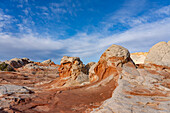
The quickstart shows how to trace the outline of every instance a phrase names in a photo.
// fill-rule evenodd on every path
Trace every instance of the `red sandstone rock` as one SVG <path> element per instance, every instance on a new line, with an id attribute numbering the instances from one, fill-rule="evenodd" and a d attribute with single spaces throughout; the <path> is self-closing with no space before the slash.
<path id="1" fill-rule="evenodd" d="M 117 74 L 118 76 L 117 67 L 121 67 L 123 64 L 128 62 L 131 61 L 130 56 L 130 54 L 128 50 L 123 47 L 117 45 L 113 45 L 111 46 L 103 53 L 95 67 L 92 68 L 95 70 L 90 70 L 90 75 L 89 73 L 90 79 L 91 82 L 100 81 L 103 79 L 107 78 L 108 76 L 112 75 L 116 76 Z"/>
<path id="2" fill-rule="evenodd" d="M 133 112 L 137 113 L 146 112 L 161 112 L 170 113 L 170 97 L 170 83 L 169 85 L 170 77 L 170 68 L 167 66 L 162 66 L 154 64 L 138 64 L 138 69 L 130 58 L 128 50 L 120 46 L 116 45 L 111 45 L 102 55 L 98 63 L 96 63 L 90 67 L 89 73 L 91 84 L 84 85 L 84 81 L 80 82 L 81 80 L 85 80 L 84 77 L 88 77 L 87 73 L 87 69 L 83 64 L 78 57 L 63 57 L 59 70 L 60 77 L 54 78 L 47 76 L 47 74 L 42 75 L 37 73 L 33 74 L 27 73 L 23 73 L 24 69 L 18 70 L 19 71 L 14 73 L 8 72 L 0 72 L 0 85 L 11 84 L 25 86 L 29 87 L 35 93 L 28 95 L 23 95 L 17 94 L 7 95 L 4 97 L 0 97 L 0 101 L 6 99 L 5 102 L 11 99 L 13 100 L 11 104 L 5 108 L 1 108 L 0 112 L 15 112 L 19 113 L 26 112 L 30 113 L 34 112 L 41 113 L 81 113 L 85 112 L 104 113 L 112 113 L 116 112 L 123 113 L 129 113 Z M 46 66 L 40 63 L 35 65 L 45 68 Z M 20 97 L 19 101 L 14 102 L 16 97 Z M 35 70 L 39 72 L 40 70 Z M 42 72 L 45 70 L 41 70 Z"/>

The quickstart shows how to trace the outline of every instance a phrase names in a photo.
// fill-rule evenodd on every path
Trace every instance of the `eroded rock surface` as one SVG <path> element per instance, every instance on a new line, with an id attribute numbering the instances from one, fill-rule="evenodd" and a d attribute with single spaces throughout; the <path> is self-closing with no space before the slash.
<path id="1" fill-rule="evenodd" d="M 65 85 L 65 86 L 78 85 L 84 82 L 89 82 L 89 78 L 87 74 L 88 73 L 86 68 L 85 67 L 85 66 L 82 61 L 81 61 L 79 57 L 72 57 L 64 56 L 61 60 L 60 64 L 61 62 L 61 64 L 58 70 L 59 70 L 59 76 L 63 79 L 67 80 L 66 84 Z"/>
<path id="2" fill-rule="evenodd" d="M 160 42 L 156 44 L 149 50 L 149 52 L 147 56 L 146 55 L 145 63 L 151 63 L 159 65 L 169 66 L 170 68 L 170 45 L 168 41 L 168 43 L 164 42 Z"/>
<path id="3" fill-rule="evenodd" d="M 114 90 L 111 98 L 104 101 L 102 105 L 99 107 L 90 111 L 93 113 L 145 113 L 151 113 L 149 112 L 158 113 L 169 113 L 170 111 L 170 89 L 169 85 L 170 79 L 170 67 L 166 66 L 161 66 L 163 62 L 161 60 L 157 60 L 160 62 L 155 62 L 161 65 L 151 64 L 153 63 L 145 64 L 138 64 L 138 68 L 132 63 L 128 62 L 123 64 L 121 68 L 117 68 L 118 76 L 116 89 Z M 158 49 L 157 54 L 162 51 L 162 49 Z M 164 41 L 163 44 L 165 44 Z"/>
<path id="4" fill-rule="evenodd" d="M 14 68 L 18 68 L 23 66 L 31 62 L 28 58 L 14 58 L 8 61 L 6 61 L 4 62 L 10 65 Z"/>
<path id="5" fill-rule="evenodd" d="M 132 62 L 130 58 L 130 54 L 128 50 L 125 48 L 121 46 L 117 45 L 113 45 L 111 46 L 104 52 L 100 58 L 100 59 L 96 65 L 95 66 L 94 68 L 93 66 L 91 70 L 90 68 L 90 75 L 89 73 L 91 83 L 92 82 L 101 81 L 101 80 L 106 78 L 111 75 L 117 76 L 118 74 L 117 67 L 122 67 L 123 65 L 124 64 L 128 62 Z"/>
<path id="6" fill-rule="evenodd" d="M 31 91 L 26 88 L 22 86 L 14 85 L 3 85 L 1 86 L 0 87 L 0 96 L 13 94 L 14 93 L 22 93 L 22 94 L 26 93 L 30 93 Z"/>
<path id="7" fill-rule="evenodd" d="M 51 59 L 49 59 L 42 62 L 44 64 L 48 64 L 52 63 Z"/>
<path id="8" fill-rule="evenodd" d="M 85 66 L 82 62 L 79 57 L 70 57 L 64 56 L 61 61 L 61 65 L 56 65 L 52 63 L 48 64 L 44 64 L 39 62 L 32 62 L 21 67 L 16 69 L 16 72 L 0 72 L 0 87 L 3 92 L 7 92 L 2 86 L 6 85 L 23 87 L 28 88 L 33 92 L 28 94 L 27 91 L 20 92 L 20 89 L 16 89 L 16 93 L 13 93 L 14 90 L 12 88 L 12 93 L 3 93 L 3 95 L 0 99 L 0 112 L 33 113 L 87 113 L 91 112 L 96 113 L 149 113 L 170 113 L 170 67 L 164 65 L 160 65 L 152 63 L 140 64 L 135 64 L 130 57 L 129 51 L 125 48 L 121 46 L 115 45 L 111 45 L 102 55 L 100 59 L 97 63 L 90 63 Z M 49 73 L 53 73 L 53 75 L 59 75 L 57 76 L 49 76 Z"/>
<path id="9" fill-rule="evenodd" d="M 29 98 L 32 97 L 28 95 L 34 92 L 29 89 L 23 86 L 13 85 L 1 85 L 0 88 L 0 110 L 3 109 L 7 109 L 7 112 L 10 112 L 8 108 L 10 108 L 11 105 L 17 104 L 22 101 L 24 101 Z"/>
<path id="10" fill-rule="evenodd" d="M 161 70 L 158 66 L 154 71 L 151 67 L 144 67 L 136 69 L 134 68 L 130 68 L 128 65 L 128 69 L 123 69 L 119 77 L 118 81 L 118 85 L 114 91 L 111 98 L 103 102 L 103 104 L 98 108 L 93 110 L 92 112 L 97 113 L 104 113 L 102 112 L 111 113 L 133 113 L 131 112 L 138 113 L 151 113 L 149 112 L 158 113 L 169 113 L 170 111 L 170 88 L 168 84 L 169 84 L 170 78 L 170 73 L 165 70 Z M 122 68 L 127 68 L 125 64 Z M 158 69 L 160 70 L 162 71 L 158 71 Z"/>

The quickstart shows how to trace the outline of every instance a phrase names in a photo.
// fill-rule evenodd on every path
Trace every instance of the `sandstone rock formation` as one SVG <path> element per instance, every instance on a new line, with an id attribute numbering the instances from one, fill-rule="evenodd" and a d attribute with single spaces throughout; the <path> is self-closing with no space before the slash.
<path id="1" fill-rule="evenodd" d="M 25 87 L 16 85 L 1 85 L 0 88 L 0 110 L 3 109 L 8 108 L 12 105 L 20 102 L 24 100 L 25 98 L 20 97 L 22 96 L 27 96 L 32 93 L 34 92 Z"/>
<path id="2" fill-rule="evenodd" d="M 50 59 L 43 61 L 42 64 L 48 64 L 52 63 L 51 59 Z"/>
<path id="3" fill-rule="evenodd" d="M 117 88 L 113 91 L 112 97 L 103 102 L 103 103 L 100 107 L 96 108 L 91 111 L 93 113 L 144 113 L 154 112 L 163 113 L 169 113 L 170 111 L 170 88 L 168 84 L 169 84 L 170 76 L 170 68 L 168 67 L 160 66 L 151 64 L 149 65 L 139 65 L 138 69 L 133 63 L 127 62 L 123 64 L 121 68 L 115 68 L 118 73 L 118 75 L 117 80 L 115 80 Z M 159 48 L 158 54 L 160 52 L 161 52 Z M 123 58 L 128 58 L 129 60 L 128 56 Z M 113 70 L 111 73 L 115 73 Z"/>
<path id="4" fill-rule="evenodd" d="M 10 65 L 15 68 L 18 68 L 23 66 L 31 62 L 28 58 L 14 58 L 8 61 L 6 61 L 4 62 Z"/>
<path id="5" fill-rule="evenodd" d="M 89 74 L 89 71 L 92 66 L 96 64 L 96 62 L 88 62 L 90 63 L 86 64 L 85 69 L 87 70 L 87 74 Z"/>
<path id="6" fill-rule="evenodd" d="M 130 56 L 132 60 L 133 60 L 135 64 L 143 64 L 147 55 L 148 55 L 148 52 L 139 52 L 135 53 L 131 53 Z"/>
<path id="7" fill-rule="evenodd" d="M 170 68 L 170 45 L 168 41 L 168 43 L 164 42 L 160 42 L 156 44 L 149 50 L 149 52 L 147 56 L 146 55 L 145 63 L 151 63 L 159 65 L 169 66 Z"/>
<path id="8" fill-rule="evenodd" d="M 26 88 L 22 86 L 12 85 L 3 85 L 1 86 L 0 87 L 0 96 L 7 95 L 9 95 L 15 93 L 20 94 L 18 93 L 24 94 L 25 93 L 29 93 L 32 91 L 30 90 L 29 90 Z"/>
<path id="9" fill-rule="evenodd" d="M 170 111 L 170 86 L 169 88 L 170 73 L 165 70 L 159 71 L 160 69 L 158 66 L 157 69 L 153 70 L 151 65 L 151 67 L 143 68 L 137 68 L 139 69 L 132 68 L 126 65 L 124 65 L 121 73 L 118 80 L 118 85 L 114 91 L 111 98 L 103 102 L 103 103 L 99 108 L 95 109 L 93 109 L 93 113 L 121 113 L 151 113 L 149 112 L 158 113 L 169 113 Z"/>
<path id="10" fill-rule="evenodd" d="M 88 112 L 97 113 L 164 113 L 170 113 L 170 67 L 162 65 L 158 65 L 153 63 L 145 64 L 135 64 L 130 57 L 129 51 L 125 48 L 121 46 L 115 45 L 111 45 L 102 55 L 100 59 L 97 63 L 89 63 L 85 66 L 82 62 L 79 57 L 70 57 L 64 56 L 61 60 L 61 64 L 57 72 L 58 65 L 51 64 L 43 64 L 39 62 L 30 63 L 16 69 L 16 72 L 8 72 L 0 71 L 0 112 L 13 112 L 20 113 L 24 112 L 29 113 L 80 113 Z M 50 70 L 56 73 L 57 77 L 53 77 L 49 75 Z M 31 89 L 31 94 L 27 90 Z M 138 52 L 137 55 L 141 55 Z M 12 87 L 16 89 L 8 88 Z M 35 72 L 34 74 L 31 72 Z"/>
<path id="11" fill-rule="evenodd" d="M 65 84 L 67 85 L 80 84 L 84 82 L 88 82 L 89 80 L 89 78 L 87 74 L 88 73 L 86 69 L 85 70 L 85 65 L 83 63 L 80 59 L 79 57 L 71 57 L 65 56 L 61 59 L 61 63 L 60 61 L 61 65 L 60 65 L 58 70 L 59 72 L 59 76 L 63 79 L 68 79 L 67 83 Z"/>
<path id="12" fill-rule="evenodd" d="M 111 46 L 104 52 L 100 58 L 99 62 L 94 66 L 96 67 L 92 67 L 94 70 L 91 69 L 90 72 L 89 77 L 90 75 L 90 81 L 92 82 L 99 81 L 108 77 L 109 76 L 114 75 L 112 76 L 117 76 L 118 74 L 117 67 L 122 67 L 124 63 L 131 62 L 132 62 L 130 58 L 130 54 L 128 50 L 125 48 L 121 46 L 117 45 L 113 45 Z"/>

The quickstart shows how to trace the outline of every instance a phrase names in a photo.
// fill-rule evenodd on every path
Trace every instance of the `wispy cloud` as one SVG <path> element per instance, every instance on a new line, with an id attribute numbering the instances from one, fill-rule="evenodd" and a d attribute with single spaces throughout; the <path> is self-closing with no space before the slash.
<path id="1" fill-rule="evenodd" d="M 8 28 L 8 25 L 14 21 L 12 17 L 12 16 L 4 14 L 3 10 L 1 8 L 0 10 L 0 31 L 1 31 L 6 28 Z"/>
<path id="2" fill-rule="evenodd" d="M 69 39 L 61 40 L 56 40 L 56 41 L 49 38 L 41 38 L 37 37 L 32 34 L 30 35 L 26 35 L 20 39 L 9 35 L 7 34 L 0 34 L 0 50 L 3 55 L 8 58 L 13 57 L 9 55 L 11 55 L 11 51 L 15 51 L 18 56 L 22 56 L 29 57 L 33 59 L 37 59 L 39 58 L 46 59 L 49 57 L 53 59 L 58 59 L 58 60 L 64 55 L 74 56 L 78 56 L 84 59 L 91 56 L 96 56 L 97 59 L 105 49 L 112 44 L 118 44 L 124 46 L 133 52 L 138 51 L 148 51 L 148 47 L 149 49 L 153 44 L 158 42 L 162 40 L 168 40 L 170 36 L 170 33 L 168 28 L 170 28 L 170 18 L 168 18 L 161 21 L 159 21 L 152 23 L 144 24 L 126 31 L 126 32 L 121 33 L 112 35 L 107 37 L 99 38 L 97 38 L 101 36 L 93 35 L 87 35 L 86 33 L 82 34 L 78 34 L 75 36 Z"/>
<path id="3" fill-rule="evenodd" d="M 91 57 L 95 57 L 95 61 L 97 61 L 104 50 L 112 44 L 116 44 L 121 45 L 127 48 L 132 52 L 141 51 L 148 51 L 151 46 L 156 43 L 160 41 L 168 41 L 170 36 L 169 27 L 170 29 L 170 16 L 169 12 L 170 6 L 166 6 L 156 10 L 148 12 L 139 16 L 136 16 L 136 13 L 140 12 L 145 5 L 146 0 L 142 0 L 140 5 L 136 0 L 132 0 L 133 2 L 128 5 L 123 5 L 121 9 L 114 13 L 107 16 L 101 23 L 98 28 L 91 26 L 98 30 L 88 33 L 85 31 L 80 31 L 75 35 L 71 37 L 64 39 L 58 39 L 59 36 L 55 36 L 58 37 L 54 39 L 50 38 L 51 36 L 46 37 L 36 33 L 32 29 L 29 25 L 33 24 L 31 18 L 22 18 L 22 24 L 17 24 L 23 34 L 21 34 L 18 38 L 9 33 L 0 31 L 0 52 L 1 54 L 0 59 L 2 60 L 9 59 L 15 57 L 28 57 L 34 60 L 43 60 L 51 58 L 59 63 L 60 60 L 63 55 L 74 56 L 78 56 L 82 58 L 82 59 L 86 59 L 86 63 L 90 61 L 88 58 Z M 61 4 L 50 4 L 51 8 L 49 7 L 38 7 L 46 13 L 48 14 L 49 10 L 53 10 L 55 14 L 56 13 L 69 13 L 65 3 Z M 5 21 L 0 24 L 0 30 L 7 24 L 11 22 L 12 17 L 1 12 L 0 13 L 0 21 Z M 115 32 L 111 29 L 118 24 L 120 24 L 123 26 L 129 26 L 126 30 L 119 32 Z M 65 10 L 67 12 L 62 12 Z M 63 11 L 59 10 L 62 9 Z"/>
<path id="4" fill-rule="evenodd" d="M 159 16 L 162 15 L 170 15 L 170 5 L 166 6 L 156 11 L 155 10 L 155 14 L 159 14 Z"/>

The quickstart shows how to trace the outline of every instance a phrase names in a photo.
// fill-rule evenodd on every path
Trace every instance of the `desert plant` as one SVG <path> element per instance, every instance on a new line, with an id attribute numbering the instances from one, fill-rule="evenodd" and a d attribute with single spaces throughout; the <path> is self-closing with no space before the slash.
<path id="1" fill-rule="evenodd" d="M 15 71 L 14 68 L 13 68 L 8 64 L 7 64 L 4 62 L 0 64 L 0 70 L 3 71 Z"/>

